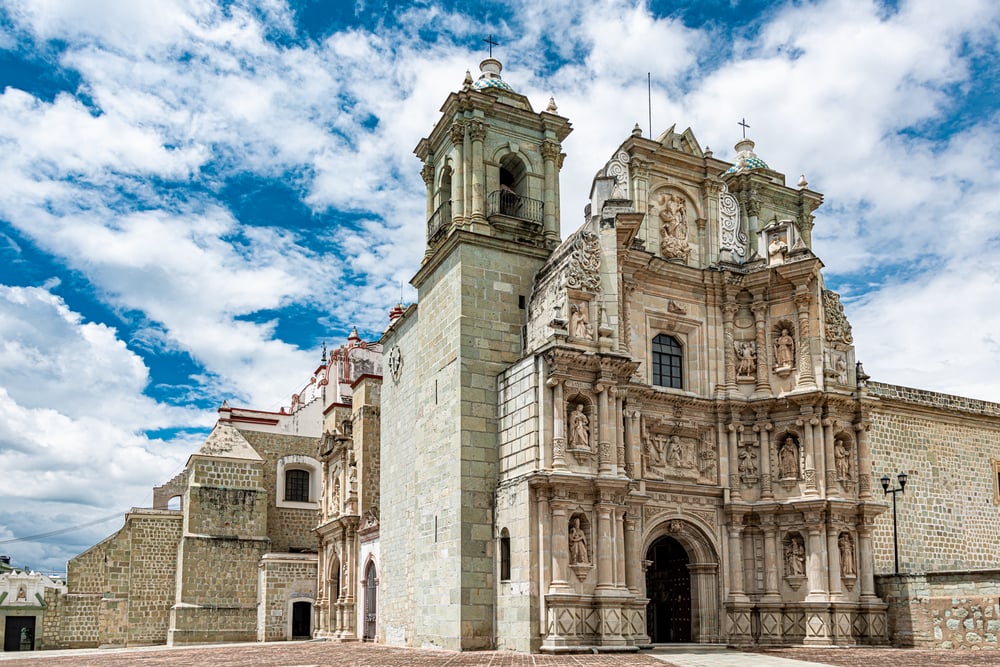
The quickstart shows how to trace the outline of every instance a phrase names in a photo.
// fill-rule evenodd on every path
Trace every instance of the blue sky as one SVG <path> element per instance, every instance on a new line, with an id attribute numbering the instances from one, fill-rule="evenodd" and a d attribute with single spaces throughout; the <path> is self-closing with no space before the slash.
<path id="1" fill-rule="evenodd" d="M 423 251 L 424 195 L 413 147 L 433 126 L 441 102 L 485 56 L 484 36 L 494 34 L 505 79 L 542 109 L 551 95 L 573 124 L 562 176 L 564 236 L 580 224 L 591 177 L 638 121 L 647 132 L 646 76 L 652 76 L 653 131 L 688 127 L 721 158 L 730 159 L 745 116 L 760 156 L 795 183 L 801 173 L 826 197 L 814 230 L 815 250 L 825 262 L 828 285 L 842 292 L 865 369 L 878 380 L 1000 401 L 999 227 L 1000 209 L 999 9 L 993 1 L 636 2 L 384 2 L 159 0 L 156 4 L 103 0 L 1 0 L 0 5 L 0 451 L 0 549 L 20 564 L 53 570 L 118 527 L 122 510 L 150 504 L 150 487 L 171 478 L 204 436 L 222 400 L 268 410 L 285 406 L 318 361 L 323 343 L 340 344 L 353 324 L 374 339 L 395 300 L 416 298 L 408 284 Z M 76 526 L 80 529 L 41 540 L 8 540 Z"/>

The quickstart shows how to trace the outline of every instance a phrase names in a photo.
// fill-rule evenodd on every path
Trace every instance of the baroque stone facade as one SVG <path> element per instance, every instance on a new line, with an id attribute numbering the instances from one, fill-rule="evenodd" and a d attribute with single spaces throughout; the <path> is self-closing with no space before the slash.
<path id="1" fill-rule="evenodd" d="M 633 130 L 595 176 L 583 225 L 561 240 L 559 194 L 562 143 L 572 129 L 552 100 L 541 113 L 500 77 L 501 63 L 491 58 L 444 103 L 440 120 L 416 148 L 427 189 L 427 246 L 414 283 L 420 303 L 395 307 L 380 342 L 364 343 L 355 331 L 322 362 L 288 408 L 276 413 L 222 406 L 214 431 L 178 476 L 153 490 L 154 508 L 130 511 L 121 530 L 69 562 L 67 584 L 35 582 L 22 600 L 10 575 L 0 581 L 0 616 L 35 619 L 33 648 L 288 639 L 308 636 L 456 649 L 496 648 L 535 652 L 630 651 L 661 642 L 721 642 L 738 645 L 873 644 L 996 646 L 999 614 L 994 553 L 1000 548 L 1000 405 L 871 382 L 857 362 L 851 328 L 838 295 L 827 289 L 810 237 L 822 195 L 768 167 L 747 138 L 737 143 L 735 165 L 716 159 L 692 134 L 671 128 L 653 140 Z M 893 576 L 892 524 L 878 478 L 902 470 L 911 476 L 899 508 L 903 576 Z"/>

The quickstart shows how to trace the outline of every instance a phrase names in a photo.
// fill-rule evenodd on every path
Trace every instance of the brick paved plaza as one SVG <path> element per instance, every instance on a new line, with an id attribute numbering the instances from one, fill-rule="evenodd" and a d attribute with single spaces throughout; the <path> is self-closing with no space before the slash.
<path id="1" fill-rule="evenodd" d="M 397 648 L 366 644 L 339 644 L 320 642 L 280 643 L 181 648 L 154 647 L 145 649 L 128 649 L 37 652 L 25 654 L 0 653 L 0 662 L 5 667 L 183 667 L 200 666 L 223 667 L 507 667 L 600 667 L 635 666 L 661 667 L 672 664 L 666 656 L 647 653 L 555 656 L 506 652 L 453 652 Z M 791 648 L 734 656 L 732 652 L 720 652 L 717 659 L 707 654 L 708 664 L 731 665 L 738 664 L 748 667 L 777 665 L 771 658 L 781 658 L 846 667 L 951 667 L 1000 665 L 1000 652 L 990 650 L 976 651 L 884 649 L 823 649 Z"/>

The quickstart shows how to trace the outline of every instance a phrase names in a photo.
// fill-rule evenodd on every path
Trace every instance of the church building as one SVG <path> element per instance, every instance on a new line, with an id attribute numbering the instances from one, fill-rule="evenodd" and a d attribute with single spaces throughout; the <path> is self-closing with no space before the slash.
<path id="1" fill-rule="evenodd" d="M 734 163 L 717 159 L 689 130 L 668 129 L 654 140 L 635 128 L 596 172 L 581 227 L 563 230 L 559 206 L 563 143 L 573 129 L 551 98 L 542 112 L 502 78 L 500 61 L 490 58 L 443 102 L 440 119 L 416 147 L 426 188 L 426 248 L 415 275 L 418 303 L 394 308 L 379 341 L 363 341 L 356 330 L 321 362 L 287 408 L 269 413 L 222 404 L 216 427 L 179 475 L 154 491 L 152 509 L 133 508 L 120 531 L 70 561 L 66 584 L 3 575 L 0 611 L 18 647 L 43 648 L 317 638 L 460 650 L 495 649 L 529 652 L 634 651 L 663 642 L 751 645 L 882 645 L 1000 649 L 1000 405 L 871 381 L 860 365 L 840 297 L 827 288 L 811 236 L 822 197 L 801 177 L 794 185 L 758 155 L 750 138 L 738 141 Z"/>

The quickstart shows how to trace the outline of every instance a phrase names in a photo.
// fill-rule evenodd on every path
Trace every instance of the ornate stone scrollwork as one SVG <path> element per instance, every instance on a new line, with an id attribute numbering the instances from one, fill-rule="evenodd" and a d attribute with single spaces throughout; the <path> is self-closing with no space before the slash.
<path id="1" fill-rule="evenodd" d="M 601 290 L 599 269 L 600 265 L 600 244 L 597 234 L 584 230 L 577 235 L 574 241 L 572 253 L 566 275 L 566 286 L 573 289 L 578 289 L 597 293 Z"/>
<path id="2" fill-rule="evenodd" d="M 741 258 L 746 258 L 748 239 L 740 228 L 739 221 L 739 207 L 737 199 L 724 188 L 719 196 L 719 221 L 721 244 L 721 249 L 730 251 L 735 255 Z"/>

